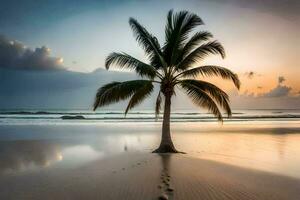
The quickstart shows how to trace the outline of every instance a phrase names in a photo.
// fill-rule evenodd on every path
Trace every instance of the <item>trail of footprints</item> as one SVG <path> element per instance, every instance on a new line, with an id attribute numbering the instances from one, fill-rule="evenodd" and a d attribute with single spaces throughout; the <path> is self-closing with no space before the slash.
<path id="1" fill-rule="evenodd" d="M 158 198 L 160 200 L 169 200 L 173 195 L 173 190 L 174 192 L 173 186 L 172 188 L 170 181 L 171 183 L 171 176 L 169 174 L 167 169 L 165 168 L 164 168 L 161 173 L 160 180 L 161 178 L 161 183 L 162 184 L 158 185 L 158 189 L 160 189 L 162 193 L 161 194 Z M 138 162 L 137 163 L 132 165 L 131 167 L 133 168 L 137 166 L 139 166 L 143 163 L 146 164 L 147 162 L 145 159 L 144 161 Z M 114 174 L 118 172 L 115 170 L 111 172 Z M 126 168 L 122 167 L 124 168 L 121 168 L 122 171 L 126 170 Z"/>
<path id="2" fill-rule="evenodd" d="M 143 163 L 146 164 L 147 162 L 147 160 L 142 160 L 144 161 L 137 162 L 137 163 L 132 165 L 131 168 L 136 168 L 134 167 L 139 166 Z M 123 171 L 127 169 L 124 167 L 119 170 L 119 171 Z M 113 170 L 112 173 L 115 174 L 118 172 L 117 170 Z"/>
<path id="3" fill-rule="evenodd" d="M 171 176 L 169 174 L 167 169 L 164 169 L 161 174 L 160 180 L 161 178 L 161 183 L 162 184 L 158 185 L 158 188 L 160 189 L 162 193 L 158 198 L 160 200 L 169 200 L 173 195 L 173 190 L 174 192 L 173 186 L 172 188 L 170 181 L 171 183 Z"/>

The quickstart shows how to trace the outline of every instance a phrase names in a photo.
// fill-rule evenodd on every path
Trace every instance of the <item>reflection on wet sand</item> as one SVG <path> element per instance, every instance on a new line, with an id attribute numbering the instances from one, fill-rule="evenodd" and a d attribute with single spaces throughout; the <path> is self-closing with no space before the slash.
<path id="1" fill-rule="evenodd" d="M 281 158 L 279 159 L 283 161 L 285 158 L 285 153 L 287 146 L 287 144 L 286 137 L 283 137 L 279 136 L 278 138 L 277 136 L 277 142 L 276 142 L 278 153 L 278 157 Z"/>
<path id="2" fill-rule="evenodd" d="M 298 151 L 300 154 L 300 149 L 298 143 L 300 136 L 299 134 L 251 134 L 242 132 L 240 133 L 204 133 L 198 134 L 196 133 L 176 134 L 174 138 L 176 144 L 180 144 L 180 149 L 185 149 L 189 154 L 199 158 L 213 160 L 233 165 L 273 172 L 294 177 L 300 177 L 300 170 L 299 172 L 300 159 L 296 156 Z"/>
<path id="3" fill-rule="evenodd" d="M 61 152 L 61 147 L 57 144 L 47 141 L 11 141 L 7 142 L 0 142 L 0 173 L 6 172 L 21 171 L 36 167 L 47 167 L 52 163 L 63 159 Z"/>
<path id="4" fill-rule="evenodd" d="M 60 167 L 74 168 L 99 158 L 100 157 L 108 157 L 115 154 L 137 152 L 151 152 L 159 141 L 159 129 L 153 129 L 153 124 L 136 125 L 130 124 L 118 124 L 117 127 L 109 127 L 102 125 L 94 126 L 22 126 L 0 127 L 1 136 L 0 147 L 0 172 L 15 171 L 19 171 L 31 169 Z M 208 159 L 233 165 L 262 170 L 290 176 L 300 178 L 300 170 L 299 172 L 300 158 L 297 156 L 300 152 L 299 144 L 300 138 L 299 125 L 291 124 L 289 128 L 277 124 L 273 125 L 235 125 L 227 124 L 220 128 L 213 126 L 190 123 L 185 126 L 179 123 L 173 126 L 173 135 L 174 141 L 179 150 L 187 152 L 189 156 L 200 158 Z M 63 159 L 60 163 L 56 161 Z"/>

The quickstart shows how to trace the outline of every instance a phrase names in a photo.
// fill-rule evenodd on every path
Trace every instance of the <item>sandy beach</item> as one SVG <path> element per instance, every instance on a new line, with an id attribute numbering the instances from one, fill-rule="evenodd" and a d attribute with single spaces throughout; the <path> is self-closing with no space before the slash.
<path id="1" fill-rule="evenodd" d="M 158 199 L 162 194 L 169 199 L 235 199 L 252 200 L 256 199 L 267 200 L 294 200 L 300 199 L 300 180 L 266 172 L 242 168 L 202 159 L 192 158 L 185 154 L 163 154 L 139 153 L 124 153 L 122 154 L 101 160 L 97 160 L 93 162 L 75 169 L 55 169 L 42 173 L 37 172 L 33 173 L 29 172 L 16 176 L 12 175 L 2 176 L 0 182 L 0 199 L 62 199 L 66 200 L 71 199 Z"/>

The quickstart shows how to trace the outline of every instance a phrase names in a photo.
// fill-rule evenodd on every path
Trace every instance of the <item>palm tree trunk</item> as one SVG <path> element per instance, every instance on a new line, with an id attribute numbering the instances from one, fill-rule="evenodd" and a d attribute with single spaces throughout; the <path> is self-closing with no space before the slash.
<path id="1" fill-rule="evenodd" d="M 161 142 L 159 148 L 152 152 L 157 153 L 177 153 L 178 151 L 176 150 L 172 141 L 170 130 L 170 122 L 171 104 L 171 95 L 169 94 L 165 94 L 164 112 L 163 117 L 162 131 Z"/>

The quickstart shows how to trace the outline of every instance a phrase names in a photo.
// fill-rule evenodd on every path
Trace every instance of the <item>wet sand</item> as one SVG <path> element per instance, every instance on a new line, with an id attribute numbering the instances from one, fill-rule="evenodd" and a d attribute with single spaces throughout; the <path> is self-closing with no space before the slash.
<path id="1" fill-rule="evenodd" d="M 261 171 L 237 167 L 203 159 L 192 158 L 187 155 L 179 154 L 173 155 L 165 154 L 161 155 L 148 153 L 125 153 L 120 155 L 94 161 L 86 165 L 72 169 L 68 168 L 64 169 L 58 169 L 54 168 L 44 171 L 25 172 L 20 174 L 10 174 L 2 175 L 0 181 L 0 199 L 61 199 L 65 200 L 72 199 L 128 199 L 132 200 L 151 199 L 159 199 L 160 196 L 165 198 L 182 200 L 191 199 L 238 199 L 253 200 L 257 199 L 266 200 L 287 200 L 300 199 L 300 179 L 296 179 Z"/>

